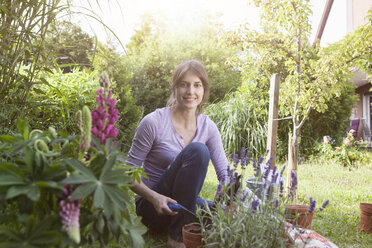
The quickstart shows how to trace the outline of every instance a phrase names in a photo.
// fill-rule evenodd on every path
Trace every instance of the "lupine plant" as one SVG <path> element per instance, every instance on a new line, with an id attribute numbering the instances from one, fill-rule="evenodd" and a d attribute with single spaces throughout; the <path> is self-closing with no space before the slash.
<path id="1" fill-rule="evenodd" d="M 249 158 L 249 153 L 243 148 L 240 155 L 234 154 L 231 155 L 231 165 L 228 170 L 229 180 L 225 185 L 219 185 L 220 191 L 217 203 L 210 208 L 201 209 L 200 220 L 202 224 L 202 235 L 206 247 L 246 247 L 247 243 L 251 247 L 285 247 L 293 241 L 288 234 L 288 227 L 285 223 L 284 207 L 289 201 L 290 195 L 284 195 L 284 183 L 283 174 L 285 166 L 279 171 L 276 167 L 271 165 L 272 158 L 265 163 L 263 157 L 257 160 L 253 158 Z M 249 182 L 261 182 L 254 188 L 250 186 L 245 187 L 244 177 L 247 173 L 246 170 L 251 164 L 254 175 Z M 294 172 L 292 176 L 291 192 L 295 191 L 297 187 L 297 178 Z M 310 198 L 310 203 L 309 212 L 314 212 L 316 205 L 315 199 Z M 321 211 L 328 205 L 329 201 L 325 201 L 320 209 Z M 205 216 L 209 216 L 209 221 L 204 221 Z M 297 228 L 293 224 L 290 228 Z"/>
<path id="2" fill-rule="evenodd" d="M 137 170 L 124 166 L 124 155 L 119 152 L 113 140 L 115 132 L 111 131 L 101 139 L 91 134 L 94 127 L 91 122 L 92 115 L 88 107 L 84 107 L 81 112 L 76 113 L 80 134 L 72 135 L 50 128 L 46 131 L 38 130 L 30 130 L 28 123 L 22 120 L 18 120 L 17 125 L 19 133 L 12 136 L 8 135 L 0 135 L 0 247 L 66 247 L 91 246 L 98 242 L 102 246 L 107 246 L 110 242 L 120 242 L 123 247 L 143 247 L 142 234 L 147 230 L 132 211 L 131 192 L 129 188 L 133 178 L 138 178 L 141 172 Z M 115 113 L 112 93 L 98 100 L 98 106 L 110 106 L 107 113 L 103 111 L 100 119 L 104 124 L 105 130 L 116 121 L 114 117 Z"/>

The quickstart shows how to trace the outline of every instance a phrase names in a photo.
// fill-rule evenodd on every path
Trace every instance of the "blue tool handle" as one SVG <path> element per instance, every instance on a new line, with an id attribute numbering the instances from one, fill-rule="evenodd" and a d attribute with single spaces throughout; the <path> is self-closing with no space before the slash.
<path id="1" fill-rule="evenodd" d="M 183 206 L 177 203 L 177 204 L 168 203 L 168 207 L 173 211 L 178 211 L 183 209 Z"/>

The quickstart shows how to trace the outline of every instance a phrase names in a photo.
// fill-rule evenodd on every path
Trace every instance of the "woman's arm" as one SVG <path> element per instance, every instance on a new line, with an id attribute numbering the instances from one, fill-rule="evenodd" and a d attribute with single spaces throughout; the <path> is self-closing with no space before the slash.
<path id="1" fill-rule="evenodd" d="M 153 205 L 156 211 L 159 215 L 174 215 L 178 213 L 176 212 L 172 212 L 174 211 L 170 210 L 167 204 L 170 203 L 175 204 L 178 202 L 174 200 L 161 194 L 160 194 L 146 186 L 142 181 L 139 183 L 135 180 L 132 187 L 131 188 L 135 193 L 143 197 Z"/>
<path id="2" fill-rule="evenodd" d="M 143 162 L 147 156 L 151 149 L 155 140 L 157 131 L 157 127 L 156 123 L 151 115 L 148 115 L 141 121 L 136 131 L 131 148 L 129 152 L 128 157 L 127 164 L 131 166 L 142 166 Z M 170 198 L 160 194 L 146 186 L 143 182 L 139 182 L 135 180 L 131 189 L 137 194 L 143 197 L 147 200 L 152 204 L 159 215 L 173 215 L 178 213 L 171 211 L 168 207 L 167 203 L 177 203 L 176 201 Z"/>

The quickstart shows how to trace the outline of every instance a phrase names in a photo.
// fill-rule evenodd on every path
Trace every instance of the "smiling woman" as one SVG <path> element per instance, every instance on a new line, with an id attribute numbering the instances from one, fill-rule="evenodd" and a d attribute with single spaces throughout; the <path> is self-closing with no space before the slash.
<path id="1" fill-rule="evenodd" d="M 205 115 L 200 114 L 202 103 L 207 99 L 209 91 L 209 84 L 206 69 L 201 62 L 194 60 L 188 60 L 179 64 L 174 71 L 172 86 L 172 94 L 169 101 L 168 107 L 160 108 L 145 116 L 138 126 L 129 154 L 127 164 L 131 166 L 143 167 L 147 178 L 142 178 L 141 182 L 134 182 L 132 189 L 136 194 L 136 213 L 142 217 L 142 221 L 148 228 L 157 232 L 163 232 L 168 234 L 168 247 L 184 247 L 182 240 L 182 227 L 193 221 L 183 212 L 176 212 L 171 210 L 168 204 L 180 204 L 195 214 L 197 206 L 202 208 L 206 205 L 211 205 L 210 201 L 200 198 L 199 193 L 204 183 L 210 158 L 214 166 L 220 184 L 224 184 L 227 179 L 227 170 L 228 162 L 222 144 L 220 134 L 215 124 Z"/>

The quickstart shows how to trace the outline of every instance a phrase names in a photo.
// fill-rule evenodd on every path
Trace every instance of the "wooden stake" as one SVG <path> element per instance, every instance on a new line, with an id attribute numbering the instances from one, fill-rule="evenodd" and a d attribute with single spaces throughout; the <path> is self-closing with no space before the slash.
<path id="1" fill-rule="evenodd" d="M 280 80 L 280 76 L 276 74 L 274 74 L 271 79 L 270 86 L 270 93 L 269 91 L 270 96 L 269 109 L 268 128 L 267 145 L 267 150 L 269 151 L 266 157 L 266 161 L 268 161 L 272 156 L 272 166 L 273 168 L 275 164 L 276 150 L 277 137 L 278 123 L 278 106 L 279 96 Z"/>

